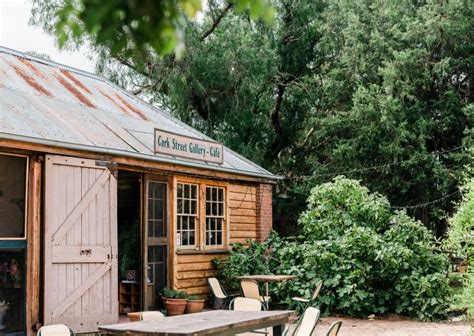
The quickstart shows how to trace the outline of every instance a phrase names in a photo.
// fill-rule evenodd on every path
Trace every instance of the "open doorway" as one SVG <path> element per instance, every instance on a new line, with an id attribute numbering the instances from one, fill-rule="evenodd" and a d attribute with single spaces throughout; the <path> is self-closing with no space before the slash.
<path id="1" fill-rule="evenodd" d="M 118 179 L 118 214 L 117 218 L 118 232 L 118 245 L 119 309 L 119 314 L 125 314 L 142 310 L 142 304 L 141 300 L 142 296 L 141 287 L 142 264 L 141 247 L 141 182 L 142 174 L 134 172 L 119 170 Z"/>

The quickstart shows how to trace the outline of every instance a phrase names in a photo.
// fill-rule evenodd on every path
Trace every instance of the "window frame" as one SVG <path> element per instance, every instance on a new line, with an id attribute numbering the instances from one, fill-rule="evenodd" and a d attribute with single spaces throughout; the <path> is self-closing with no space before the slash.
<path id="1" fill-rule="evenodd" d="M 203 221 L 203 236 L 202 245 L 205 250 L 220 249 L 227 249 L 227 234 L 229 231 L 227 228 L 227 216 L 228 212 L 227 207 L 227 187 L 222 185 L 209 184 L 205 184 L 203 193 L 204 195 L 203 200 L 204 204 Z M 222 234 L 222 239 L 221 244 L 208 245 L 206 237 L 207 235 L 207 219 L 208 217 L 206 209 L 207 205 L 207 188 L 215 189 L 223 191 L 223 198 L 222 202 L 223 206 L 223 212 L 222 216 L 209 215 L 209 218 L 217 218 L 222 219 L 222 226 L 221 230 Z M 216 202 L 219 204 L 219 200 Z M 212 198 L 211 203 L 212 205 Z"/>
<path id="2" fill-rule="evenodd" d="M 199 250 L 200 246 L 200 234 L 199 234 L 201 230 L 200 219 L 201 208 L 200 204 L 202 197 L 200 197 L 201 187 L 199 183 L 183 180 L 179 180 L 176 182 L 175 205 L 175 215 L 174 242 L 178 250 Z M 178 234 L 182 234 L 180 233 L 178 224 L 179 216 L 185 216 L 192 217 L 193 215 L 189 213 L 178 213 L 178 185 L 183 185 L 196 186 L 196 213 L 194 216 L 195 220 L 194 235 L 194 245 L 184 245 L 178 244 Z"/>
<path id="3" fill-rule="evenodd" d="M 173 215 L 174 220 L 173 227 L 173 243 L 174 249 L 178 254 L 201 253 L 227 252 L 230 248 L 230 223 L 229 219 L 230 213 L 228 198 L 229 182 L 211 180 L 203 178 L 196 178 L 180 176 L 174 178 L 173 203 L 174 204 Z M 197 185 L 197 211 L 195 231 L 195 245 L 178 245 L 177 239 L 178 229 L 178 215 L 177 206 L 178 202 L 177 191 L 179 184 L 192 184 Z M 222 245 L 207 245 L 205 240 L 206 236 L 206 187 L 215 187 L 224 189 L 224 215 L 223 226 Z"/>
<path id="4" fill-rule="evenodd" d="M 0 152 L 0 156 L 6 156 L 21 157 L 26 159 L 25 166 L 25 185 L 24 198 L 25 202 L 24 213 L 24 235 L 20 237 L 0 237 L 0 240 L 8 240 L 12 241 L 16 240 L 20 241 L 27 240 L 27 230 L 29 202 L 29 194 L 28 190 L 29 182 L 29 167 L 30 159 L 29 155 L 6 152 Z"/>

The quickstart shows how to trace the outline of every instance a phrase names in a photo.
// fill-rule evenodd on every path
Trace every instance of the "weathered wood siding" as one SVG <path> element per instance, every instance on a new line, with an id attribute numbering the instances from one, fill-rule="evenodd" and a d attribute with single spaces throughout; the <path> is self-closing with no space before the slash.
<path id="1" fill-rule="evenodd" d="M 256 185 L 249 185 L 229 184 L 227 192 L 227 211 L 229 211 L 228 222 L 228 229 L 227 234 L 229 238 L 229 244 L 238 243 L 247 244 L 248 239 L 256 239 L 257 235 Z M 193 252 L 193 254 L 180 254 L 176 255 L 175 276 L 174 283 L 176 288 L 185 291 L 189 294 L 194 294 L 203 297 L 207 296 L 209 292 L 207 278 L 215 275 L 215 271 L 212 265 L 211 260 L 215 258 L 224 259 L 228 253 L 212 253 L 208 252 L 202 253 L 197 253 Z"/>
<path id="2" fill-rule="evenodd" d="M 240 185 L 233 184 L 229 185 L 228 196 L 229 201 L 228 208 L 230 212 L 230 243 L 241 243 L 246 244 L 249 239 L 256 239 L 257 235 L 257 221 L 256 198 L 256 187 L 251 185 Z"/>

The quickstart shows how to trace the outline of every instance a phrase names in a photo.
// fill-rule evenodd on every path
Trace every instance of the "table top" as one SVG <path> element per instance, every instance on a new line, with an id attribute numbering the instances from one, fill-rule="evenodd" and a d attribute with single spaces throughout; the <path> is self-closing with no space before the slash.
<path id="1" fill-rule="evenodd" d="M 293 311 L 241 311 L 219 310 L 212 310 L 212 311 L 168 317 L 159 320 L 149 321 L 143 321 L 111 325 L 100 326 L 98 330 L 115 334 L 131 334 L 138 335 L 142 334 L 159 336 L 170 335 L 232 335 L 243 332 L 285 324 L 288 320 Z"/>
<path id="2" fill-rule="evenodd" d="M 296 279 L 297 277 L 293 275 L 249 275 L 245 276 L 238 276 L 237 278 L 241 280 L 252 280 L 264 282 L 279 282 Z"/>

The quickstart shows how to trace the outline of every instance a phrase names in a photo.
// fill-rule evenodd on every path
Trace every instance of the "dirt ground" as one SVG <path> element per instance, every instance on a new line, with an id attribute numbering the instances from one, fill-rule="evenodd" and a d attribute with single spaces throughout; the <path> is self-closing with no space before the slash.
<path id="1" fill-rule="evenodd" d="M 384 319 L 376 320 L 343 318 L 327 317 L 320 320 L 316 329 L 316 336 L 325 336 L 328 329 L 332 322 L 339 320 L 344 321 L 338 336 L 470 336 L 472 331 L 470 324 L 467 322 L 450 322 L 432 323 L 422 322 L 405 319 Z"/>

